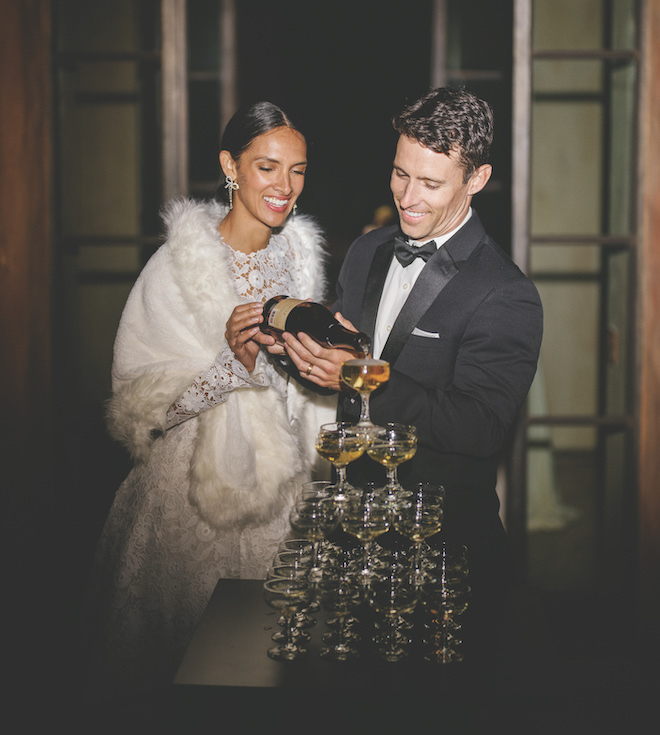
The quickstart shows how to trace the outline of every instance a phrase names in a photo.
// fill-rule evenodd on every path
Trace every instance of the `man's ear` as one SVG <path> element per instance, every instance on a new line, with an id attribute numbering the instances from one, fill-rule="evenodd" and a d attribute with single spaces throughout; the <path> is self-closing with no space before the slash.
<path id="1" fill-rule="evenodd" d="M 482 190 L 490 179 L 492 172 L 492 166 L 489 164 L 484 164 L 473 172 L 468 183 L 468 195 L 473 196 Z"/>
<path id="2" fill-rule="evenodd" d="M 231 176 L 235 181 L 237 178 L 237 170 L 236 163 L 230 153 L 226 150 L 222 150 L 219 154 L 219 162 L 225 176 Z"/>

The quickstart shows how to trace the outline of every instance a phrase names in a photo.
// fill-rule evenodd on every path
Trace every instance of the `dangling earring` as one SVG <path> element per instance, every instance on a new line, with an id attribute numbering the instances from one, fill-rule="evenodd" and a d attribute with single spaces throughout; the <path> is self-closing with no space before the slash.
<path id="1" fill-rule="evenodd" d="M 297 212 L 297 203 L 294 203 L 292 210 L 292 213 L 294 217 L 296 216 Z"/>
<path id="2" fill-rule="evenodd" d="M 232 176 L 227 175 L 225 179 L 225 187 L 228 191 L 229 201 L 229 209 L 231 210 L 233 207 L 233 191 L 238 190 L 240 185 L 236 182 L 235 182 Z"/>

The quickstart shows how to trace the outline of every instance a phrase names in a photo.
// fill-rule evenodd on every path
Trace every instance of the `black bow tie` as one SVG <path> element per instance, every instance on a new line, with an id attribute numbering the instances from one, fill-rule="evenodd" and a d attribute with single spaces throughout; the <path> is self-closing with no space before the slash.
<path id="1" fill-rule="evenodd" d="M 394 246 L 394 254 L 399 262 L 404 268 L 411 264 L 417 256 L 422 258 L 425 262 L 438 250 L 434 239 L 421 246 L 410 245 L 407 241 L 399 237 L 395 237 Z"/>

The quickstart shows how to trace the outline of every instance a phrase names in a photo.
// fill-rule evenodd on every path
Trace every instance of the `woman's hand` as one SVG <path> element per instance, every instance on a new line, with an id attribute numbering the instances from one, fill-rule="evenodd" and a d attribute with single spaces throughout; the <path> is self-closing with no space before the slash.
<path id="1" fill-rule="evenodd" d="M 240 362 L 244 365 L 248 372 L 254 370 L 258 353 L 261 345 L 272 346 L 275 342 L 274 338 L 261 332 L 259 325 L 263 320 L 263 304 L 255 302 L 237 306 L 232 313 L 226 325 L 225 337 L 230 348 Z"/>

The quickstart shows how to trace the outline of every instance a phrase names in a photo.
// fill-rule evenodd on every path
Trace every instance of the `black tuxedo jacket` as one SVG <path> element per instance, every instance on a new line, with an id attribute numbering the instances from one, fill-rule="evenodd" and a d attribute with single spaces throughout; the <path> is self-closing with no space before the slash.
<path id="1" fill-rule="evenodd" d="M 371 415 L 374 423 L 397 422 L 415 425 L 418 433 L 418 451 L 412 460 L 399 467 L 399 478 L 403 485 L 419 481 L 436 481 L 446 486 L 445 537 L 462 542 L 475 550 L 502 531 L 495 488 L 498 456 L 507 439 L 535 374 L 542 335 L 542 307 L 536 288 L 486 233 L 475 211 L 465 225 L 428 260 L 396 321 L 380 356 L 391 363 L 390 381 L 371 396 Z M 387 272 L 393 256 L 393 238 L 398 232 L 398 225 L 373 231 L 357 239 L 348 251 L 339 276 L 335 309 L 373 339 L 376 317 Z M 374 479 L 380 468 L 366 457 L 348 468 L 352 478 Z M 342 394 L 339 411 L 342 419 L 357 419 L 360 399 Z"/>

